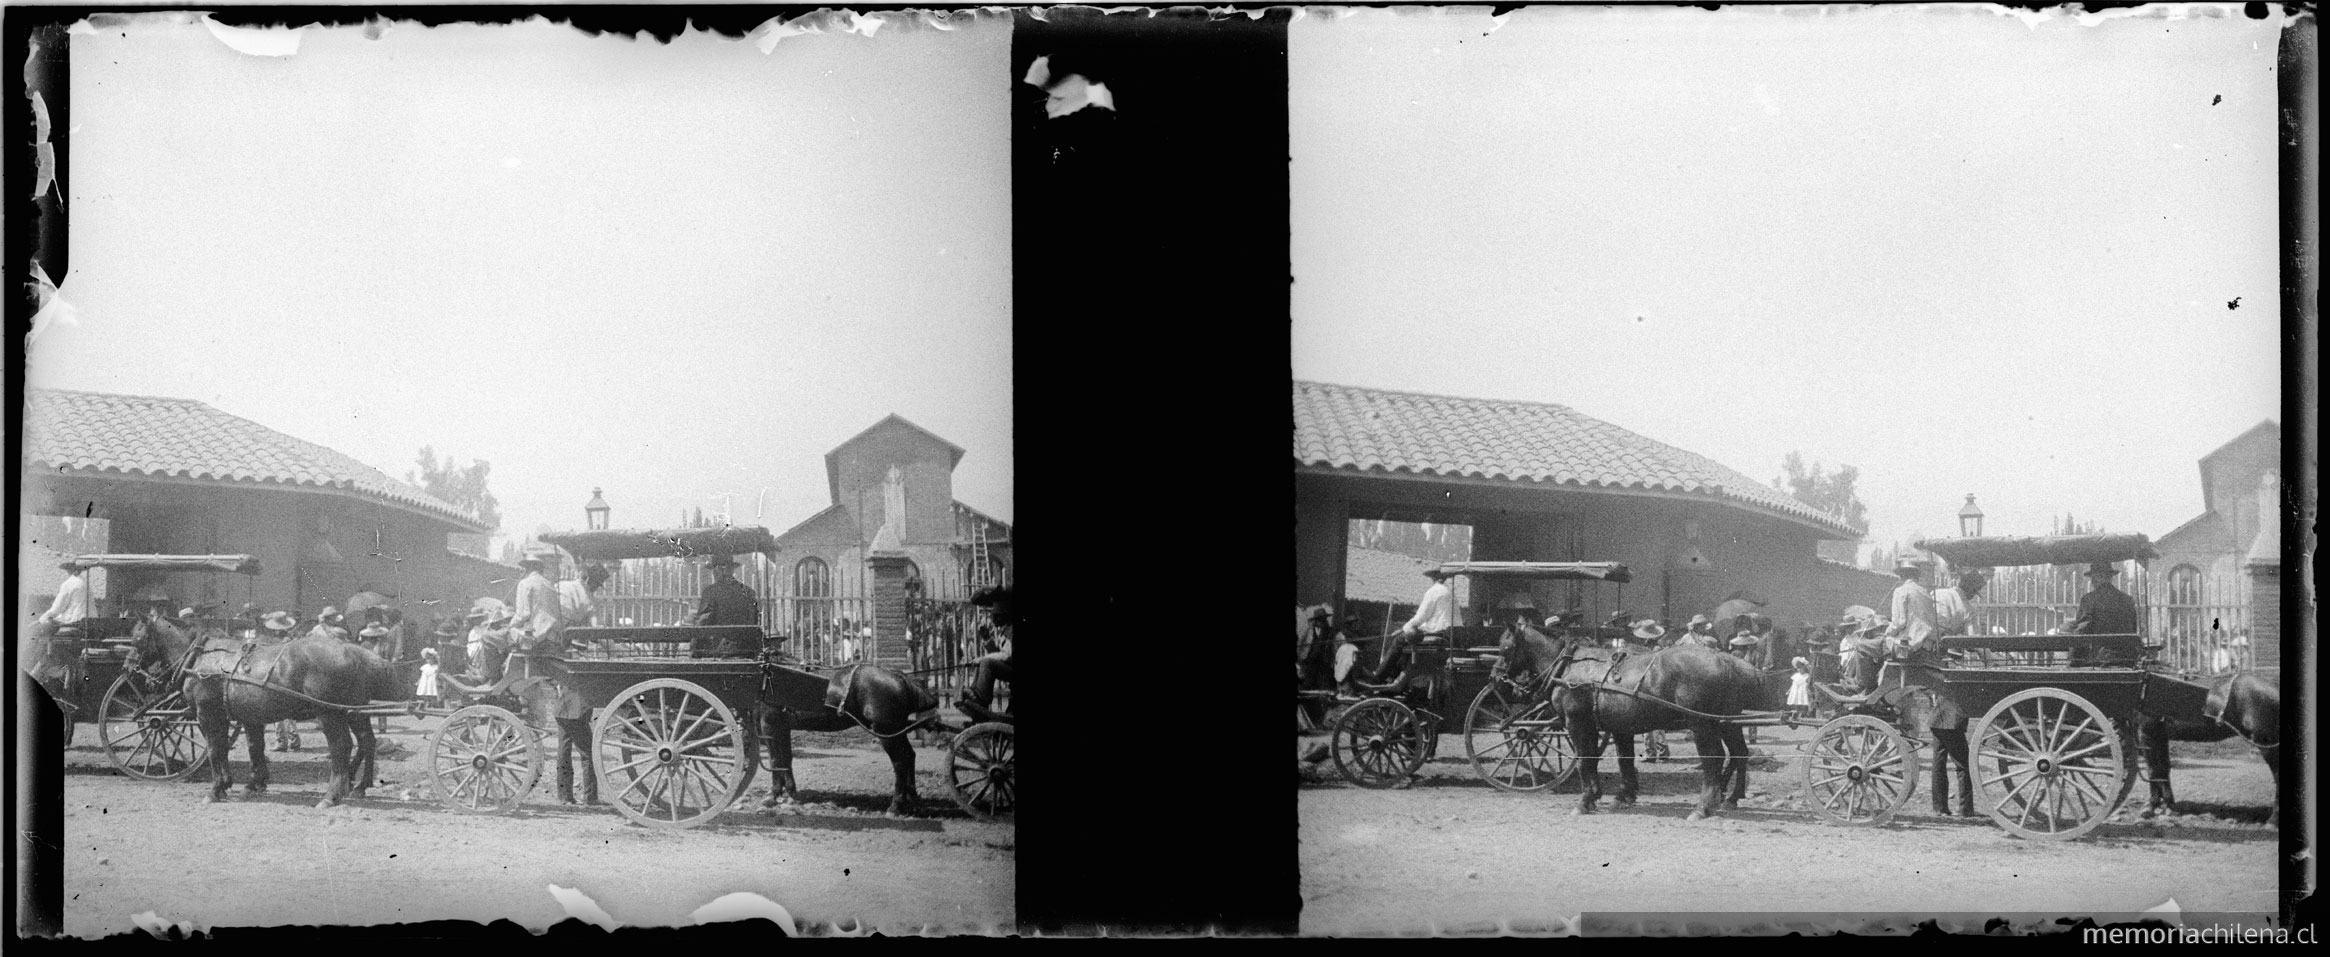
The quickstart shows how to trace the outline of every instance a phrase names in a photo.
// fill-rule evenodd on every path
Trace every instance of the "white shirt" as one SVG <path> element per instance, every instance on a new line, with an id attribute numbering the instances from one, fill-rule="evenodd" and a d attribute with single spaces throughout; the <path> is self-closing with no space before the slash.
<path id="1" fill-rule="evenodd" d="M 569 625 L 586 625 L 595 611 L 595 604 L 582 581 L 569 579 L 556 583 L 561 614 Z"/>
<path id="2" fill-rule="evenodd" d="M 40 616 L 39 620 L 56 622 L 60 624 L 74 624 L 88 618 L 88 588 L 85 575 L 75 574 L 66 577 L 49 609 Z"/>
<path id="3" fill-rule="evenodd" d="M 1453 627 L 1453 591 L 1443 579 L 1431 585 L 1422 598 L 1418 611 L 1403 627 L 1403 631 L 1413 634 L 1444 633 Z"/>
<path id="4" fill-rule="evenodd" d="M 1936 623 L 1941 635 L 1966 635 L 1971 625 L 1971 614 L 1970 603 L 1956 586 L 1933 592 Z"/>

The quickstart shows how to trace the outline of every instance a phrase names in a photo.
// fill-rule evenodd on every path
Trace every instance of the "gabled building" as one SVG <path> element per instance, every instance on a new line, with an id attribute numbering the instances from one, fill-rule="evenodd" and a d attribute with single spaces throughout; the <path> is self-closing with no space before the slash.
<path id="1" fill-rule="evenodd" d="M 2155 541 L 2160 557 L 2152 565 L 2164 571 L 2173 589 L 2181 581 L 2192 579 L 2234 580 L 2241 577 L 2243 563 L 2265 524 L 2278 520 L 2261 507 L 2259 491 L 2270 475 L 2277 498 L 2282 436 L 2278 423 L 2268 420 L 2256 425 L 2198 460 L 2205 511 Z"/>
<path id="2" fill-rule="evenodd" d="M 1847 604 L 1879 605 L 1890 593 L 1892 579 L 1818 558 L 1821 542 L 1859 540 L 1863 530 L 1719 463 L 1558 405 L 1452 397 L 1298 381 L 1293 383 L 1293 442 L 1296 509 L 1296 605 L 1347 601 L 1348 523 L 1357 519 L 1470 525 L 1473 560 L 1625 562 L 1634 582 L 1604 594 L 1601 607 L 1679 621 L 1712 608 L 1743 589 L 1767 601 L 1765 612 L 1783 621 L 1830 621 Z M 1530 589 L 1537 608 L 1556 609 L 1582 605 L 1566 585 L 1541 584 Z M 1475 587 L 1463 615 L 1465 624 L 1481 623 L 1503 593 Z M 1403 585 L 1420 596 L 1426 583 L 1419 576 Z"/>
<path id="3" fill-rule="evenodd" d="M 802 597 L 869 594 L 866 559 L 876 535 L 888 520 L 885 487 L 894 472 L 903 487 L 903 510 L 893 527 L 900 549 L 910 558 L 909 579 L 921 581 L 924 594 L 936 598 L 967 598 L 974 588 L 1010 581 L 1012 562 L 1010 526 L 952 498 L 952 473 L 967 451 L 893 413 L 833 449 L 825 457 L 831 505 L 779 535 L 780 593 Z"/>
<path id="4" fill-rule="evenodd" d="M 489 532 L 473 515 L 343 454 L 189 399 L 28 388 L 24 424 L 22 601 L 44 606 L 60 579 L 52 559 L 86 552 L 255 555 L 264 572 L 254 579 L 219 574 L 122 572 L 101 583 L 100 615 L 145 589 L 159 589 L 180 604 L 253 602 L 306 616 L 368 588 L 393 596 L 408 607 L 506 592 L 517 570 L 452 553 L 447 536 Z"/>

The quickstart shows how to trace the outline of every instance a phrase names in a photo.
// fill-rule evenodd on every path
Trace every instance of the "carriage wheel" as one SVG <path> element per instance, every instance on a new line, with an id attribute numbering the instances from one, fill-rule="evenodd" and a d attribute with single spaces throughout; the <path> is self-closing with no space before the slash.
<path id="1" fill-rule="evenodd" d="M 211 754 L 180 687 L 164 687 L 141 672 L 125 671 L 112 683 L 102 700 L 99 719 L 100 742 L 113 764 L 127 776 L 159 781 L 183 779 L 207 763 Z"/>
<path id="2" fill-rule="evenodd" d="M 2009 696 L 1990 709 L 1981 720 L 1972 749 L 1977 801 L 2002 828 L 2030 839 L 2067 840 L 2088 833 L 2119 807 L 2134 783 L 2132 744 L 2102 711 L 2077 693 L 2055 688 L 2032 688 Z"/>
<path id="3" fill-rule="evenodd" d="M 1467 711 L 1464 751 L 1479 776 L 1499 789 L 1518 792 L 1540 791 L 1572 778 L 1578 764 L 1566 732 L 1549 726 L 1548 711 L 1541 711 L 1522 726 L 1509 723 L 1533 705 L 1506 682 L 1494 682 L 1482 688 Z"/>
<path id="4" fill-rule="evenodd" d="M 602 778 L 601 792 L 626 818 L 651 827 L 690 828 L 711 820 L 727 809 L 749 780 L 745 731 L 728 705 L 700 686 L 681 679 L 655 679 L 632 686 L 602 709 L 595 728 L 596 765 Z"/>
<path id="5" fill-rule="evenodd" d="M 1350 782 L 1369 788 L 1389 788 L 1406 780 L 1425 760 L 1428 741 L 1414 711 L 1400 701 L 1378 698 L 1359 702 L 1348 709 L 1336 723 L 1330 738 L 1331 754 L 1339 772 Z"/>
<path id="6" fill-rule="evenodd" d="M 1847 826 L 1875 826 L 1889 821 L 1914 794 L 1919 766 L 1918 757 L 1904 736 L 1885 722 L 1866 715 L 1846 715 L 1822 725 L 1811 744 L 1806 776 L 1806 802 L 1824 821 Z"/>
<path id="7" fill-rule="evenodd" d="M 956 802 L 974 818 L 985 821 L 1012 811 L 1015 805 L 1015 726 L 998 722 L 975 724 L 955 737 L 950 749 L 947 780 Z"/>
<path id="8" fill-rule="evenodd" d="M 538 784 L 544 764 L 535 732 L 510 711 L 490 705 L 476 705 L 456 710 L 428 740 L 423 763 L 438 802 L 463 813 L 499 814 L 516 807 Z"/>

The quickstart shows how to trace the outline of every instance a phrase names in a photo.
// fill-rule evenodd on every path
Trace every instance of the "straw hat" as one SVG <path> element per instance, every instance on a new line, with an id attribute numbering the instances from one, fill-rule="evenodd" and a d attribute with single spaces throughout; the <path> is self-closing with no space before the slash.
<path id="1" fill-rule="evenodd" d="M 296 619 L 287 612 L 278 610 L 267 614 L 262 620 L 262 625 L 270 630 L 281 631 L 286 631 L 295 627 L 297 623 Z"/>
<path id="2" fill-rule="evenodd" d="M 381 623 L 375 622 L 368 625 L 358 632 L 358 637 L 369 638 L 378 638 L 390 634 L 390 630 Z"/>
<path id="3" fill-rule="evenodd" d="M 1666 634 L 1666 629 L 1656 621 L 1645 619 L 1634 623 L 1632 634 L 1638 638 L 1653 641 L 1663 638 Z"/>

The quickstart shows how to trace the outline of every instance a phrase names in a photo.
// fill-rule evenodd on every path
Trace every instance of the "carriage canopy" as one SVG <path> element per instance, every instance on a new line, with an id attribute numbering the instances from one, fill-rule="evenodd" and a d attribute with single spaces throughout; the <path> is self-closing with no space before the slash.
<path id="1" fill-rule="evenodd" d="M 1623 563 L 1609 562 L 1521 562 L 1466 561 L 1441 563 L 1441 571 L 1454 575 L 1470 575 L 1478 579 L 1497 580 L 1606 581 L 1624 584 L 1631 581 L 1630 571 Z"/>
<path id="2" fill-rule="evenodd" d="M 70 561 L 76 567 L 82 569 L 98 568 L 161 571 L 165 572 L 212 571 L 236 573 L 255 576 L 261 573 L 260 564 L 254 556 L 237 554 L 229 555 L 97 554 L 77 556 Z"/>
<path id="3" fill-rule="evenodd" d="M 729 555 L 757 552 L 774 554 L 779 546 L 766 527 L 732 525 L 712 528 L 601 530 L 558 532 L 541 536 L 542 541 L 562 548 L 580 560 L 619 560 Z"/>
<path id="4" fill-rule="evenodd" d="M 2118 562 L 2128 560 L 2147 562 L 2159 556 L 2143 533 L 2041 537 L 1994 537 L 1921 540 L 1914 543 L 1915 548 L 1937 555 L 1958 566 L 1977 566 L 2064 565 Z"/>

